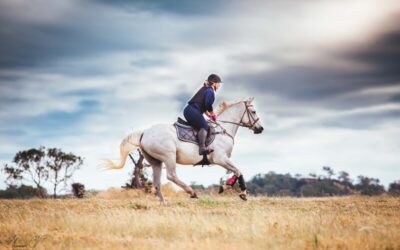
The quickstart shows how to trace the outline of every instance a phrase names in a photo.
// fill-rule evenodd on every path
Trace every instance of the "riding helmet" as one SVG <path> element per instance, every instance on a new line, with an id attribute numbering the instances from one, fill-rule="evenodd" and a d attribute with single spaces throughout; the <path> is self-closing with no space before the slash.
<path id="1" fill-rule="evenodd" d="M 220 77 L 216 74 L 212 74 L 208 77 L 207 81 L 211 83 L 211 82 L 214 83 L 220 83 L 222 82 Z"/>

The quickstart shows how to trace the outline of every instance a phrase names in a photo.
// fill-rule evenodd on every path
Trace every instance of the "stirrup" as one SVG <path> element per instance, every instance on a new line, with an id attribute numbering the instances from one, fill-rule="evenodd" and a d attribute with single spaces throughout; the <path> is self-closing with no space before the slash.
<path id="1" fill-rule="evenodd" d="M 207 149 L 202 153 L 201 154 L 199 149 L 199 155 L 207 155 L 215 151 L 212 149 L 205 148 Z"/>

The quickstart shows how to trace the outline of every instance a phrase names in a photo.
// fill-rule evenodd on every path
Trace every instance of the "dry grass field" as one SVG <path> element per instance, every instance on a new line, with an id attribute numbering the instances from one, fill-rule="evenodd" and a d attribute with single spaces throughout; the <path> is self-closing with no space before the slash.
<path id="1" fill-rule="evenodd" d="M 168 202 L 161 205 L 153 195 L 146 195 L 132 191 L 111 190 L 92 197 L 84 199 L 32 200 L 0 200 L 0 249 L 161 249 L 323 249 L 400 249 L 400 199 L 386 196 L 376 197 L 304 198 L 265 198 L 251 197 L 245 203 L 237 197 L 223 196 L 203 196 L 198 200 L 189 199 L 185 194 L 169 192 L 164 192 Z"/>

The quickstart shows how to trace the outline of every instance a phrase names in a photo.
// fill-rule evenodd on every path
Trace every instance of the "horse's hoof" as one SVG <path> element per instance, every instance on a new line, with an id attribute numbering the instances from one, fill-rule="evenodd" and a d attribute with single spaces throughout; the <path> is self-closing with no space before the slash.
<path id="1" fill-rule="evenodd" d="M 224 188 L 221 184 L 221 186 L 219 186 L 219 189 L 218 194 L 220 194 L 224 192 Z"/>
<path id="2" fill-rule="evenodd" d="M 242 200 L 247 201 L 247 195 L 245 194 L 240 194 L 239 196 Z"/>
<path id="3" fill-rule="evenodd" d="M 190 198 L 197 199 L 198 199 L 198 197 L 196 193 L 193 193 L 190 197 Z"/>

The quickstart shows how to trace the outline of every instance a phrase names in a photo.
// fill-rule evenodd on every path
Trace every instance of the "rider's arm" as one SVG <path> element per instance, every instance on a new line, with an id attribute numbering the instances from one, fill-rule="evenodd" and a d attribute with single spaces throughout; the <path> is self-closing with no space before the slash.
<path id="1" fill-rule="evenodd" d="M 205 94 L 205 104 L 207 117 L 208 115 L 212 120 L 216 122 L 217 121 L 217 117 L 213 111 L 213 109 L 212 105 L 214 101 L 215 97 L 214 91 L 210 88 L 207 88 Z"/>
<path id="2" fill-rule="evenodd" d="M 205 91 L 205 105 L 206 111 L 210 112 L 208 113 L 213 113 L 213 109 L 212 105 L 215 99 L 214 91 L 210 88 L 207 88 Z"/>

